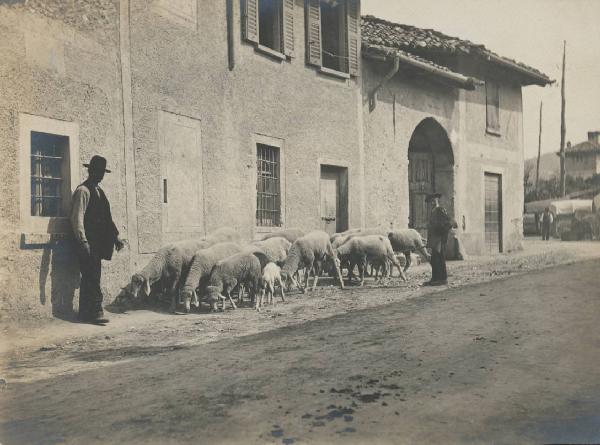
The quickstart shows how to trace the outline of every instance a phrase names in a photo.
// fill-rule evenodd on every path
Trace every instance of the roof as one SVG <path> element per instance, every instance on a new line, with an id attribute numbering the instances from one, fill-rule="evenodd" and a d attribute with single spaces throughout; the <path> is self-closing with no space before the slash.
<path id="1" fill-rule="evenodd" d="M 502 66 L 520 75 L 524 85 L 535 84 L 543 86 L 554 82 L 549 77 L 540 71 L 527 65 L 499 55 L 489 50 L 483 45 L 474 43 L 470 41 L 452 37 L 432 29 L 424 29 L 392 22 L 368 15 L 362 17 L 361 28 L 363 47 L 367 45 L 378 45 L 401 50 L 411 53 L 417 52 L 421 55 L 427 53 L 463 54 L 482 58 L 491 63 Z"/>
<path id="2" fill-rule="evenodd" d="M 565 155 L 580 153 L 600 153 L 600 144 L 592 141 L 586 141 L 566 148 Z"/>
<path id="3" fill-rule="evenodd" d="M 395 49 L 380 45 L 363 43 L 362 48 L 363 54 L 369 57 L 377 59 L 378 58 L 398 57 L 400 62 L 419 70 L 431 73 L 441 78 L 446 83 L 470 90 L 474 89 L 476 84 L 481 83 L 478 80 L 455 72 L 444 66 L 435 63 L 426 59 L 399 49 Z"/>

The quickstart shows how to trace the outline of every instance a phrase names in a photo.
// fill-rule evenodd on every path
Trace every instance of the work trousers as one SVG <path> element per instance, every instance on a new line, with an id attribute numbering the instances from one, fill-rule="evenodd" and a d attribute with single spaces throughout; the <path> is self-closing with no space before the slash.
<path id="1" fill-rule="evenodd" d="M 78 254 L 79 263 L 81 276 L 79 304 L 79 318 L 83 320 L 91 320 L 103 317 L 103 310 L 102 306 L 103 294 L 101 288 L 101 259 L 99 255 L 93 251 L 89 254 L 81 250 Z"/>
<path id="2" fill-rule="evenodd" d="M 442 245 L 440 251 L 435 250 L 437 249 L 432 249 L 431 258 L 430 262 L 432 270 L 432 276 L 431 281 L 442 281 L 447 280 L 447 273 L 445 255 L 446 257 L 446 247 L 444 242 Z"/>
<path id="3" fill-rule="evenodd" d="M 542 224 L 542 239 L 545 240 L 549 240 L 550 236 L 550 224 Z"/>

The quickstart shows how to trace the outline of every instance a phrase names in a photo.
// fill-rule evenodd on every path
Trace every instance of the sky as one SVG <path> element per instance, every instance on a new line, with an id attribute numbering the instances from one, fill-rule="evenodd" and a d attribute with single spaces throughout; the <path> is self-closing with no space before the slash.
<path id="1" fill-rule="evenodd" d="M 371 14 L 394 22 L 432 29 L 480 44 L 501 55 L 527 64 L 543 72 L 556 81 L 553 85 L 545 87 L 531 86 L 523 87 L 524 158 L 535 157 L 538 150 L 539 116 L 540 101 L 543 101 L 542 136 L 541 153 L 556 152 L 560 147 L 560 87 L 563 41 L 566 41 L 566 139 L 574 144 L 587 140 L 587 131 L 600 130 L 600 0 L 361 0 L 362 14 Z"/>

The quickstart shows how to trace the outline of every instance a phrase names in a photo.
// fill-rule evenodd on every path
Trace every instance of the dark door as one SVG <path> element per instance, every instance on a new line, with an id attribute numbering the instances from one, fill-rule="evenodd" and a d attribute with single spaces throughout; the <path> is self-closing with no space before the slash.
<path id="1" fill-rule="evenodd" d="M 495 174 L 485 173 L 485 248 L 487 253 L 492 254 L 502 252 L 502 184 L 501 175 Z"/>
<path id="2" fill-rule="evenodd" d="M 433 157 L 430 152 L 413 152 L 409 154 L 409 204 L 410 208 L 409 219 L 409 227 L 413 228 L 420 232 L 423 236 L 427 237 L 427 226 L 429 219 L 430 211 L 430 207 L 425 201 L 426 195 L 434 192 L 434 174 Z"/>
<path id="3" fill-rule="evenodd" d="M 322 229 L 330 234 L 344 231 L 348 229 L 348 207 L 347 184 L 347 168 L 338 167 L 326 165 L 321 165 L 320 190 L 320 213 L 322 224 Z"/>

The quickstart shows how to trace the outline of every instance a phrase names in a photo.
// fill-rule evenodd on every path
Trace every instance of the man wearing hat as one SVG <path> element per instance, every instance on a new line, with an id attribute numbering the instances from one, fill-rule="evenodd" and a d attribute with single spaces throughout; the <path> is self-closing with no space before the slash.
<path id="1" fill-rule="evenodd" d="M 427 194 L 426 203 L 431 203 L 432 207 L 428 227 L 427 245 L 431 250 L 431 259 L 432 277 L 430 281 L 423 284 L 425 285 L 437 286 L 447 284 L 447 273 L 445 260 L 446 254 L 446 246 L 448 237 L 448 233 L 452 226 L 451 219 L 446 210 L 439 203 L 440 193 Z"/>
<path id="2" fill-rule="evenodd" d="M 118 251 L 123 248 L 123 241 L 118 238 L 119 233 L 112 219 L 109 202 L 104 192 L 99 186 L 105 174 L 111 172 L 106 168 L 107 162 L 102 156 L 94 155 L 89 164 L 83 164 L 88 170 L 88 179 L 77 187 L 73 195 L 71 221 L 76 243 L 81 276 L 79 307 L 79 320 L 83 322 L 103 325 L 109 321 L 104 316 L 102 305 L 103 294 L 101 288 L 101 259 L 111 260 L 114 247 Z"/>

